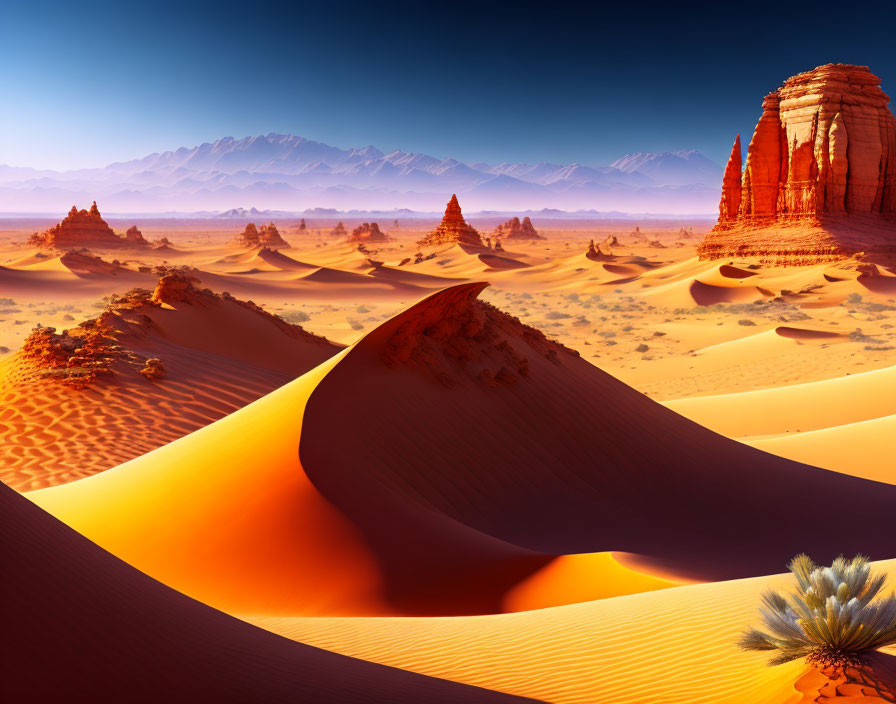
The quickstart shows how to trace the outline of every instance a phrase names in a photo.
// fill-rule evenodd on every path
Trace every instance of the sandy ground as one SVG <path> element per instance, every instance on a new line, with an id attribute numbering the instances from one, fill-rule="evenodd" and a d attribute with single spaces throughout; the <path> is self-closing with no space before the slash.
<path id="1" fill-rule="evenodd" d="M 893 559 L 896 470 L 892 464 L 896 375 L 896 273 L 852 260 L 795 268 L 772 268 L 756 261 L 699 261 L 693 238 L 674 230 L 549 230 L 545 241 L 506 244 L 503 252 L 452 245 L 429 250 L 414 264 L 416 231 L 400 230 L 395 242 L 361 251 L 320 231 L 286 235 L 294 247 L 276 252 L 239 249 L 227 243 L 238 228 L 204 224 L 202 229 L 165 227 L 171 248 L 136 253 L 63 256 L 13 244 L 27 233 L 16 229 L 0 241 L 0 431 L 6 471 L 33 502 L 142 572 L 199 601 L 287 637 L 354 657 L 486 689 L 551 702 L 810 702 L 825 682 L 800 663 L 765 669 L 762 655 L 737 653 L 735 634 L 754 621 L 758 594 L 791 555 L 805 549 L 822 561 L 842 551 Z M 178 267 L 210 289 L 248 300 L 341 346 L 301 368 L 283 369 L 282 346 L 249 322 L 214 322 L 192 307 L 163 313 L 180 323 L 150 342 L 181 369 L 169 382 L 111 378 L 86 391 L 23 385 L 18 348 L 36 323 L 63 328 L 103 312 L 111 295 L 136 287 L 151 289 L 167 267 Z M 134 415 L 154 432 L 137 432 L 130 456 L 118 450 Z M 52 471 L 52 457 L 72 450 L 75 468 Z M 817 507 L 836 503 L 837 521 L 817 521 Z M 588 241 L 602 242 L 613 233 L 620 242 L 588 256 Z M 886 653 L 880 670 L 892 676 L 894 652 Z M 477 295 L 520 322 L 474 303 Z M 240 339 L 255 341 L 248 359 Z"/>

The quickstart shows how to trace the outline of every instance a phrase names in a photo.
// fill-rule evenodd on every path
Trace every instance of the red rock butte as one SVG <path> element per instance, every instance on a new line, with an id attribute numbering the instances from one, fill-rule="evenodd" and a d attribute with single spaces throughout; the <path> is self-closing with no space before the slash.
<path id="1" fill-rule="evenodd" d="M 419 246 L 434 246 L 449 243 L 457 243 L 478 246 L 484 246 L 480 235 L 478 231 L 466 223 L 464 218 L 456 195 L 453 195 L 447 205 L 443 219 L 437 228 L 418 242 Z"/>
<path id="2" fill-rule="evenodd" d="M 365 243 L 370 242 L 379 243 L 388 242 L 391 238 L 379 229 L 378 223 L 375 222 L 371 223 L 364 223 L 352 231 L 349 241 L 355 243 Z"/>
<path id="3" fill-rule="evenodd" d="M 235 242 L 238 246 L 254 248 L 261 248 L 265 247 L 272 249 L 290 248 L 290 246 L 281 236 L 278 229 L 275 224 L 272 222 L 267 225 L 262 225 L 258 227 L 253 223 L 249 223 L 246 227 L 243 232 L 238 235 Z"/>
<path id="4" fill-rule="evenodd" d="M 514 217 L 496 228 L 493 234 L 497 237 L 501 237 L 506 239 L 527 240 L 533 240 L 544 239 L 536 230 L 530 219 L 527 215 L 521 222 L 519 217 Z"/>
<path id="5" fill-rule="evenodd" d="M 29 244 L 33 246 L 66 250 L 82 248 L 112 249 L 149 247 L 148 243 L 136 227 L 131 227 L 123 238 L 113 231 L 102 217 L 94 200 L 90 209 L 78 210 L 75 205 L 60 223 L 41 233 L 34 233 L 29 240 Z"/>
<path id="6" fill-rule="evenodd" d="M 701 258 L 760 257 L 775 264 L 806 264 L 844 258 L 860 252 L 896 255 L 896 121 L 888 108 L 889 98 L 881 89 L 880 79 L 864 66 L 829 64 L 787 79 L 781 87 L 764 98 L 762 113 L 748 147 L 746 163 L 742 170 L 740 136 L 736 139 L 724 175 L 718 223 L 697 249 Z"/>

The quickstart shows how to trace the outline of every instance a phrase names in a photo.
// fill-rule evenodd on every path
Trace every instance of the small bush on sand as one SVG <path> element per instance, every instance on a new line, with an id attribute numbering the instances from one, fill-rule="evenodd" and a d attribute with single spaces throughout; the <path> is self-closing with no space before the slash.
<path id="1" fill-rule="evenodd" d="M 778 664 L 805 657 L 812 664 L 823 666 L 841 666 L 861 662 L 863 654 L 896 643 L 896 598 L 893 594 L 875 600 L 885 585 L 886 575 L 872 575 L 867 557 L 859 555 L 849 560 L 841 556 L 828 567 L 817 566 L 806 554 L 800 554 L 792 560 L 789 567 L 796 580 L 796 592 L 784 595 L 770 590 L 762 596 L 761 617 L 768 632 L 752 628 L 743 633 L 738 645 L 744 650 L 779 650 L 769 664 Z"/>

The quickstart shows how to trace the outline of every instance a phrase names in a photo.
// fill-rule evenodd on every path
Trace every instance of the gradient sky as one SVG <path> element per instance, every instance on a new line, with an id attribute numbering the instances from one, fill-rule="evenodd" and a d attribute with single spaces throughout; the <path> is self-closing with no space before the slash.
<path id="1" fill-rule="evenodd" d="M 831 61 L 869 65 L 883 79 L 883 89 L 896 93 L 896 2 L 729 3 L 722 0 L 701 3 L 595 2 L 586 10 L 572 10 L 567 3 L 221 2 L 126 2 L 1 0 L 0 13 L 0 163 L 53 169 L 96 166 L 223 137 L 279 132 L 297 134 L 341 147 L 372 145 L 470 160 L 605 164 L 628 152 L 693 148 L 722 163 L 738 130 L 747 142 L 760 111 L 761 97 L 791 75 Z"/>

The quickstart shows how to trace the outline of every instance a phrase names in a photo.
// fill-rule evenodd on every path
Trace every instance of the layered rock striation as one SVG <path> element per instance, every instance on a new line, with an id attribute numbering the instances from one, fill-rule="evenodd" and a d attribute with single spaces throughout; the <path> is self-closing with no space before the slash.
<path id="1" fill-rule="evenodd" d="M 130 228 L 124 237 L 117 235 L 102 217 L 95 201 L 89 209 L 78 210 L 75 205 L 60 223 L 41 233 L 34 233 L 29 240 L 29 244 L 33 246 L 63 250 L 86 248 L 107 249 L 136 248 L 148 247 L 149 245 L 136 227 Z"/>
<path id="2" fill-rule="evenodd" d="M 419 246 L 435 246 L 448 243 L 457 243 L 481 247 L 484 246 L 479 232 L 465 222 L 456 194 L 452 196 L 447 205 L 443 219 L 437 228 L 418 242 Z"/>
<path id="3" fill-rule="evenodd" d="M 780 89 L 764 97 L 762 113 L 749 144 L 745 166 L 741 165 L 740 136 L 736 139 L 724 176 L 718 223 L 697 250 L 702 258 L 757 255 L 781 263 L 805 263 L 848 256 L 861 251 L 896 251 L 896 122 L 888 107 L 889 97 L 881 90 L 880 79 L 864 66 L 829 64 L 787 79 Z"/>

